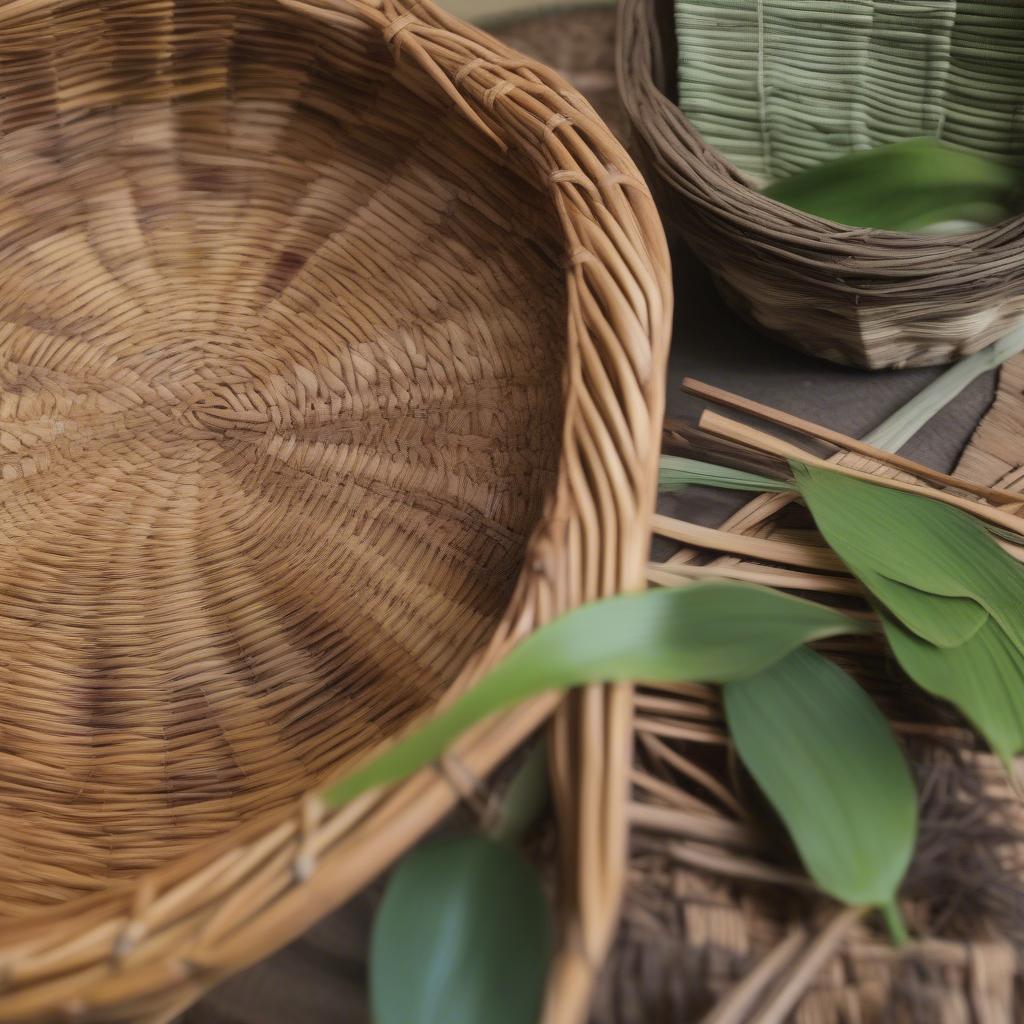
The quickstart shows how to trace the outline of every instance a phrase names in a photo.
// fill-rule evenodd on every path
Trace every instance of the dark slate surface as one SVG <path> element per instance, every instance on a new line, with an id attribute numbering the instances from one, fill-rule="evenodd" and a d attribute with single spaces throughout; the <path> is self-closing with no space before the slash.
<path id="1" fill-rule="evenodd" d="M 673 250 L 676 303 L 675 329 L 667 380 L 667 416 L 695 423 L 706 403 L 681 392 L 679 385 L 684 376 L 693 377 L 858 437 L 873 429 L 943 372 L 943 368 L 871 372 L 830 364 L 805 355 L 761 333 L 725 305 L 703 266 L 679 244 Z M 910 457 L 945 472 L 953 468 L 974 429 L 993 399 L 996 375 L 991 371 L 978 379 L 919 432 L 901 451 Z M 662 495 L 658 503 L 660 512 L 715 526 L 750 497 L 695 488 L 678 495 Z M 667 557 L 674 546 L 656 539 L 654 547 L 655 558 Z"/>
<path id="2" fill-rule="evenodd" d="M 943 371 L 939 368 L 870 372 L 833 365 L 806 356 L 758 333 L 756 329 L 724 306 L 704 268 L 679 245 L 673 252 L 676 299 L 676 325 L 668 376 L 668 415 L 695 420 L 702 403 L 679 393 L 678 385 L 683 376 L 692 376 L 856 436 L 869 432 Z M 991 372 L 978 380 L 928 425 L 904 450 L 905 455 L 946 471 L 953 466 L 994 394 L 995 374 Z"/>

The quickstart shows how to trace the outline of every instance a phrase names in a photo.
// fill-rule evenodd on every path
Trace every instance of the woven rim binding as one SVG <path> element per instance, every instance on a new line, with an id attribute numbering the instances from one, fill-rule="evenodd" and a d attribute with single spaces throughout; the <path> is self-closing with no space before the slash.
<path id="1" fill-rule="evenodd" d="M 392 2 L 280 0 L 281 6 L 309 18 L 311 32 L 334 28 L 344 35 L 375 33 L 388 44 L 402 82 L 456 105 L 483 135 L 548 186 L 566 240 L 568 310 L 564 429 L 556 486 L 529 546 L 515 593 L 490 642 L 453 682 L 449 696 L 469 687 L 528 632 L 579 602 L 642 585 L 654 491 L 670 313 L 670 274 L 663 232 L 648 191 L 625 152 L 583 99 L 558 76 L 444 13 L 425 0 L 408 7 Z M 388 791 L 369 794 L 339 812 L 328 812 L 315 793 L 255 820 L 173 862 L 89 897 L 29 915 L 0 929 L 0 1021 L 161 1021 L 170 1019 L 221 979 L 274 951 L 366 884 L 455 804 L 459 786 L 433 768 Z M 461 740 L 450 754 L 460 773 L 481 778 L 554 709 L 558 700 L 551 696 L 484 723 Z M 0 9 L 0 24 L 49 8 L 46 0 L 18 0 Z"/>
<path id="2" fill-rule="evenodd" d="M 708 145 L 666 92 L 668 53 L 675 53 L 670 20 L 660 0 L 624 0 L 620 6 L 617 54 L 620 91 L 631 121 L 642 142 L 666 218 L 679 229 L 716 275 L 726 297 L 757 323 L 813 355 L 868 368 L 929 365 L 948 362 L 982 348 L 1001 337 L 1024 311 L 1024 214 L 975 233 L 953 237 L 913 235 L 845 227 L 780 204 L 752 188 L 723 154 Z"/>

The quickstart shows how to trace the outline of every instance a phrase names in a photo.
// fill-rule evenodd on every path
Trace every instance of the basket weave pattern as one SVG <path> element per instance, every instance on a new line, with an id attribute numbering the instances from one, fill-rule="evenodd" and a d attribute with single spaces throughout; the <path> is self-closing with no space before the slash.
<path id="1" fill-rule="evenodd" d="M 21 0 L 0 7 L 0 165 L 3 261 L 0 294 L 0 521 L 6 560 L 0 628 L 0 1020 L 163 1020 L 225 975 L 278 947 L 379 872 L 553 709 L 547 698 L 477 728 L 439 768 L 333 814 L 316 797 L 316 787 L 438 702 L 470 685 L 526 632 L 577 602 L 641 583 L 655 467 L 669 317 L 667 255 L 653 203 L 627 157 L 585 102 L 551 73 L 429 6 L 349 1 L 247 0 L 243 3 Z"/>
<path id="2" fill-rule="evenodd" d="M 945 237 L 891 233 L 841 226 L 783 205 L 757 191 L 740 170 L 707 142 L 665 91 L 676 74 L 671 5 L 661 0 L 625 0 L 620 9 L 618 56 L 622 98 L 640 141 L 665 216 L 714 272 L 724 296 L 745 316 L 804 351 L 837 362 L 868 368 L 923 366 L 953 361 L 1000 339 L 1024 312 L 1024 215 L 968 235 Z"/>
<path id="3" fill-rule="evenodd" d="M 1022 157 L 1020 93 L 1024 85 L 1024 19 L 1017 5 L 947 1 L 912 7 L 886 0 L 826 1 L 811 10 L 790 0 L 675 0 L 679 104 L 702 134 L 741 168 L 761 181 L 772 180 L 837 157 L 852 149 L 882 145 L 906 138 L 930 136 L 1003 158 Z"/>

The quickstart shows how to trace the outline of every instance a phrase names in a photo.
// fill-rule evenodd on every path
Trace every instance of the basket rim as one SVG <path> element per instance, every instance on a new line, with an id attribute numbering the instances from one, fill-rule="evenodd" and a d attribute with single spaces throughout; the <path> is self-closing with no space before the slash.
<path id="1" fill-rule="evenodd" d="M 855 245 L 857 254 L 864 254 L 873 242 L 880 254 L 891 256 L 896 249 L 908 249 L 945 258 L 966 245 L 987 248 L 1008 245 L 1024 256 L 1024 211 L 995 224 L 953 236 L 947 236 L 854 227 L 793 208 L 758 191 L 722 150 L 710 144 L 678 105 L 666 94 L 664 70 L 658 44 L 676 46 L 674 37 L 664 40 L 658 17 L 659 0 L 622 0 L 619 6 L 619 30 L 617 34 L 617 60 L 620 91 L 632 124 L 659 159 L 679 153 L 667 146 L 650 121 L 656 117 L 668 135 L 689 143 L 687 155 L 695 183 L 716 185 L 707 209 L 741 227 L 753 229 L 782 241 L 795 242 L 806 248 L 842 252 Z M 744 219 L 727 210 L 724 199 L 727 190 L 752 209 Z M 645 105 L 653 118 L 643 116 Z"/>
<path id="2" fill-rule="evenodd" d="M 403 74 L 409 69 L 500 146 L 525 157 L 553 202 L 567 250 L 565 280 L 568 302 L 563 434 L 556 478 L 545 511 L 530 537 L 513 594 L 488 643 L 460 670 L 441 703 L 472 684 L 531 630 L 581 602 L 643 584 L 649 514 L 653 509 L 671 313 L 671 280 L 667 244 L 651 195 L 629 156 L 581 95 L 558 75 L 425 0 L 273 0 L 281 9 L 310 17 L 313 29 L 326 25 L 378 34 Z M 334 812 L 326 809 L 317 794 L 356 764 L 351 760 L 312 791 L 201 844 L 183 857 L 104 889 L 0 924 L 0 1021 L 166 1019 L 169 1007 L 179 1012 L 215 983 L 285 944 L 361 888 L 459 801 L 458 787 L 434 767 Z M 451 755 L 474 777 L 482 778 L 557 707 L 558 697 L 543 697 L 482 723 L 457 743 Z M 0 24 L 51 8 L 62 0 L 14 0 L 0 8 Z"/>

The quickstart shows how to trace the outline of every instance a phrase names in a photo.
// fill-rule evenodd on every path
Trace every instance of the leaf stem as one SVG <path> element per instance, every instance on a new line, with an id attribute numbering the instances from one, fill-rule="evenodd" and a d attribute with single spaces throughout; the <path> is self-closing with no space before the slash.
<path id="1" fill-rule="evenodd" d="M 882 914 L 894 945 L 903 947 L 909 940 L 909 934 L 898 904 L 895 899 L 889 903 L 884 905 L 879 908 Z"/>
<path id="2" fill-rule="evenodd" d="M 1024 349 L 1024 327 L 1017 325 L 1004 338 L 985 349 L 955 364 L 917 394 L 909 402 L 863 438 L 864 442 L 889 451 L 898 451 L 917 434 L 919 430 L 981 374 L 996 368 L 1009 358 Z"/>
<path id="3" fill-rule="evenodd" d="M 548 774 L 548 757 L 546 741 L 542 739 L 531 748 L 503 794 L 493 816 L 482 824 L 482 829 L 489 838 L 517 846 L 545 809 L 549 797 Z"/>

